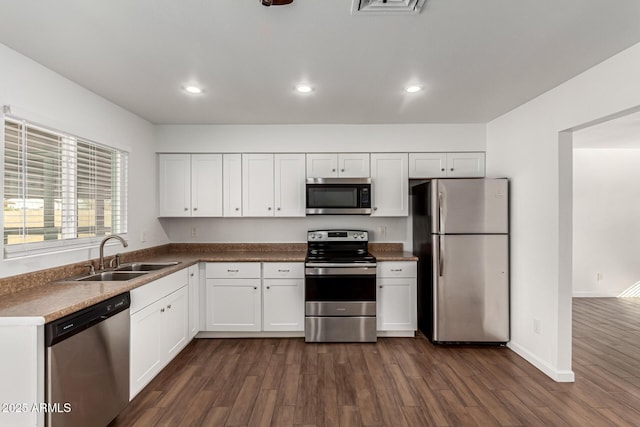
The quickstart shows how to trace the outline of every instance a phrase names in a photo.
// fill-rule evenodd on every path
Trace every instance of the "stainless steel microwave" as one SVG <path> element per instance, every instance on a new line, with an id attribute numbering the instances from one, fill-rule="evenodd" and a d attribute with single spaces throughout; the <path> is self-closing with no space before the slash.
<path id="1" fill-rule="evenodd" d="M 306 184 L 306 215 L 371 215 L 371 178 L 308 178 Z"/>

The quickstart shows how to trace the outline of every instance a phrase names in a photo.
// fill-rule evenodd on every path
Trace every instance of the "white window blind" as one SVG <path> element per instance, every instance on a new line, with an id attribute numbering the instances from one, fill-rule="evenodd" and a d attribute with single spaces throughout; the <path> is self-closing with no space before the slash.
<path id="1" fill-rule="evenodd" d="M 21 120 L 5 118 L 4 125 L 4 255 L 48 252 L 60 247 L 86 244 L 106 235 L 126 232 L 128 153 L 74 136 L 49 129 Z"/>

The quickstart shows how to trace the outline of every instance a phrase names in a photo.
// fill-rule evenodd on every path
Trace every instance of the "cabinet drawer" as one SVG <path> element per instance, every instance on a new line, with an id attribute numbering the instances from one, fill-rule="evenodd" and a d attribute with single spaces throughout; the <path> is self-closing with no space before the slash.
<path id="1" fill-rule="evenodd" d="M 263 263 L 263 278 L 304 278 L 304 263 L 268 263 Z"/>
<path id="2" fill-rule="evenodd" d="M 142 286 L 134 289 L 130 292 L 131 300 L 130 313 L 132 314 L 188 284 L 189 278 L 188 273 L 188 269 L 184 269 L 179 271 L 158 279 Z"/>
<path id="3" fill-rule="evenodd" d="M 377 262 L 377 277 L 385 277 L 389 278 L 398 277 L 417 277 L 417 263 L 413 261 L 408 262 L 402 261 L 395 261 L 391 262 Z"/>
<path id="4" fill-rule="evenodd" d="M 237 263 L 206 263 L 206 278 L 261 278 L 260 263 L 244 263 L 241 262 Z"/>

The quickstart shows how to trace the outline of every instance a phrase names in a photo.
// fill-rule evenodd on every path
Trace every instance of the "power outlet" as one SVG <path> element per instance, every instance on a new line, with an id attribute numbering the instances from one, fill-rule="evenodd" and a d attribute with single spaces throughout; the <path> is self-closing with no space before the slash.
<path id="1" fill-rule="evenodd" d="M 381 238 L 382 237 L 386 236 L 387 230 L 386 226 L 379 226 L 378 229 L 378 234 Z"/>
<path id="2" fill-rule="evenodd" d="M 142 230 L 140 234 L 140 242 L 143 243 L 147 241 L 147 236 L 146 231 Z"/>
<path id="3" fill-rule="evenodd" d="M 540 334 L 541 332 L 541 321 L 538 319 L 534 319 L 533 322 L 533 330 L 535 334 Z"/>
<path id="4" fill-rule="evenodd" d="M 596 280 L 598 281 L 602 281 L 603 279 L 603 273 L 598 272 L 597 274 L 596 272 Z"/>
<path id="5" fill-rule="evenodd" d="M 194 225 L 191 229 L 191 237 L 195 238 L 196 237 L 198 236 L 198 228 L 195 226 Z"/>

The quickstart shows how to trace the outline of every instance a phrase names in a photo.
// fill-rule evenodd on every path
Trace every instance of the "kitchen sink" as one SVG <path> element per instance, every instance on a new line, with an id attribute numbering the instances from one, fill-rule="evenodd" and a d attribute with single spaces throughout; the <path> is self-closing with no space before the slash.
<path id="1" fill-rule="evenodd" d="M 114 271 L 106 271 L 82 277 L 75 279 L 75 281 L 124 281 L 131 280 L 146 274 L 146 272 L 136 272 Z"/>
<path id="2" fill-rule="evenodd" d="M 158 270 L 166 267 L 173 266 L 179 264 L 179 262 L 161 262 L 155 263 L 151 262 L 149 263 L 132 263 L 124 265 L 115 269 L 116 272 L 145 272 Z"/>

